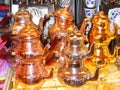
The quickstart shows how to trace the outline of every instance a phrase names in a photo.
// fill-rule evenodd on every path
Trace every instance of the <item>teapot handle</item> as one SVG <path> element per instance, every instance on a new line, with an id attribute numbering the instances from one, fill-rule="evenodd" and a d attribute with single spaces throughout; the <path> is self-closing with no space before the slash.
<path id="1" fill-rule="evenodd" d="M 45 29 L 45 27 L 47 24 L 47 22 L 51 19 L 49 18 L 53 16 L 53 14 L 47 14 L 43 17 L 45 18 L 41 18 L 39 24 L 39 29 L 42 33 L 41 38 L 42 43 L 47 43 L 48 41 L 47 42 L 48 37 L 49 36 L 45 34 L 47 33 L 48 35 L 48 29 Z"/>
<path id="2" fill-rule="evenodd" d="M 40 27 L 43 31 L 46 24 L 50 19 L 51 16 L 54 16 L 51 14 L 47 14 L 43 17 L 45 18 L 41 18 L 39 24 Z"/>
<path id="3" fill-rule="evenodd" d="M 80 33 L 84 35 L 82 36 L 85 36 L 86 31 L 86 27 L 90 24 L 87 23 L 92 21 L 91 20 L 90 18 L 85 18 L 82 23 L 80 29 Z M 85 39 L 83 40 L 88 43 L 88 36 L 83 38 Z"/>
<path id="4" fill-rule="evenodd" d="M 82 23 L 81 27 L 80 28 L 80 32 L 83 34 L 85 34 L 86 30 L 85 30 L 88 24 L 87 22 L 91 22 L 91 19 L 89 18 L 85 18 Z"/>

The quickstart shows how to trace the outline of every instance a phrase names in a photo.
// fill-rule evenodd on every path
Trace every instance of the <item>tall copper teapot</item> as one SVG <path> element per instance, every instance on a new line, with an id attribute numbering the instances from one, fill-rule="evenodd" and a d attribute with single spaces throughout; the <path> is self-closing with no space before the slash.
<path id="1" fill-rule="evenodd" d="M 93 24 L 91 31 L 90 29 L 88 40 L 89 38 L 89 43 L 91 43 L 95 41 L 97 43 L 108 43 L 108 45 L 110 41 L 115 38 L 116 33 L 117 29 L 117 27 L 115 24 L 113 30 L 110 30 L 110 23 L 111 23 L 109 19 L 104 13 L 103 11 L 100 11 L 98 14 L 93 17 L 92 22 L 92 26 Z"/>
<path id="2" fill-rule="evenodd" d="M 28 58 L 39 55 L 42 55 L 43 50 L 43 46 L 40 40 L 40 34 L 39 30 L 32 26 L 30 22 L 29 21 L 26 25 L 26 27 L 21 30 L 18 35 L 18 44 L 16 50 L 17 55 L 18 57 L 23 59 Z"/>
<path id="3" fill-rule="evenodd" d="M 42 26 L 44 39 L 49 38 L 50 40 L 51 41 L 52 41 L 56 38 L 54 37 L 61 36 L 66 36 L 68 33 L 73 31 L 74 29 L 75 31 L 76 26 L 74 24 L 74 18 L 70 12 L 68 7 L 63 7 L 65 8 L 61 8 L 56 10 L 51 14 L 45 15 L 44 21 L 43 19 L 41 19 L 40 26 Z M 45 30 L 46 23 L 49 22 L 47 21 L 52 22 L 53 20 L 53 24 L 48 26 L 48 31 L 47 29 Z M 44 34 L 47 33 L 47 35 Z"/>
<path id="4" fill-rule="evenodd" d="M 14 15 L 13 16 L 13 23 L 10 27 L 11 34 L 14 36 L 18 34 L 22 28 L 24 28 L 28 22 L 31 22 L 34 27 L 35 25 L 36 29 L 37 27 L 34 23 L 33 25 L 32 19 L 32 15 L 27 11 L 23 8 L 21 9 Z"/>
<path id="5" fill-rule="evenodd" d="M 73 23 L 74 19 L 71 13 L 70 13 L 68 8 L 67 7 L 63 7 L 65 8 L 59 9 L 54 12 L 53 13 L 55 19 L 55 23 L 50 27 L 48 32 L 49 34 L 50 39 L 51 41 L 55 39 L 55 37 L 60 35 L 61 36 L 65 36 L 70 32 L 71 32 L 76 28 L 74 24 Z"/>
<path id="6" fill-rule="evenodd" d="M 12 39 L 12 45 L 9 51 L 9 56 L 8 57 L 9 59 L 7 60 L 11 63 L 9 64 L 13 66 L 16 65 L 17 61 L 19 61 L 17 57 L 16 59 L 17 52 L 16 54 L 16 50 L 19 40 L 18 39 L 18 35 L 22 29 L 26 27 L 27 23 L 31 23 L 31 26 L 35 28 L 36 29 L 38 29 L 36 25 L 34 25 L 31 19 L 32 17 L 30 13 L 24 9 L 23 8 L 21 9 L 14 15 L 13 16 L 13 22 L 11 26 L 10 27 L 10 32 L 9 30 L 10 34 L 10 38 Z"/>
<path id="7" fill-rule="evenodd" d="M 91 46 L 93 42 L 94 43 L 93 48 L 86 59 L 85 58 L 84 64 L 89 68 L 90 68 L 92 73 L 94 73 L 94 71 L 95 71 L 97 67 L 104 67 L 110 64 L 115 62 L 115 58 L 113 54 L 112 56 L 111 53 L 110 54 L 108 46 L 111 40 L 115 38 L 117 27 L 115 26 L 113 31 L 110 31 L 109 27 L 110 23 L 109 19 L 108 18 L 104 13 L 105 12 L 101 11 L 93 17 L 92 22 L 93 26 L 89 33 L 88 40 Z"/>
<path id="8" fill-rule="evenodd" d="M 88 53 L 88 49 L 85 45 L 85 36 L 78 31 L 76 32 L 70 33 L 66 38 L 67 41 L 64 49 L 62 53 L 63 57 L 64 57 L 65 61 L 64 65 L 59 68 L 58 71 L 58 77 L 61 83 L 67 85 L 67 86 L 78 87 L 86 83 L 86 81 L 90 80 L 94 80 L 92 79 L 96 80 L 98 75 L 98 70 L 99 70 L 97 67 L 94 73 L 91 73 L 89 68 L 86 67 L 83 63 L 84 58 L 86 57 Z"/>
<path id="9" fill-rule="evenodd" d="M 65 39 L 64 41 L 64 37 L 65 37 L 71 32 L 76 31 L 78 30 L 76 26 L 75 26 L 73 22 L 74 20 L 74 19 L 71 13 L 70 13 L 68 8 L 66 7 L 59 9 L 55 11 L 54 11 L 52 15 L 54 16 L 55 21 L 53 25 L 49 28 L 48 32 L 48 36 L 50 39 L 50 44 L 45 46 L 46 50 L 45 48 L 45 52 L 44 54 L 45 60 L 47 65 L 50 65 L 57 61 L 58 61 L 60 65 L 60 62 L 63 63 L 63 59 L 62 61 L 58 60 L 61 58 L 59 56 L 62 51 L 64 48 L 66 41 Z"/>

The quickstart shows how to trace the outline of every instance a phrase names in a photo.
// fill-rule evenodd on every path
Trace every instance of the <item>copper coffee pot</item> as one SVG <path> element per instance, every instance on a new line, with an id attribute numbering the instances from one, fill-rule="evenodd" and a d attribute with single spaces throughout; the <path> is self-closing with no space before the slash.
<path id="1" fill-rule="evenodd" d="M 56 36 L 66 36 L 69 34 L 67 33 L 73 32 L 73 29 L 74 31 L 76 27 L 73 23 L 74 19 L 72 15 L 69 11 L 68 7 L 63 7 L 65 8 L 59 9 L 54 12 L 53 13 L 55 19 L 55 23 L 50 27 L 48 32 L 49 34 L 50 40 L 53 41 L 54 40 Z"/>
<path id="2" fill-rule="evenodd" d="M 10 27 L 10 31 L 12 35 L 12 36 L 16 36 L 20 31 L 21 29 L 25 27 L 28 22 L 31 22 L 34 27 L 38 28 L 32 21 L 32 15 L 27 11 L 23 8 L 21 8 L 14 16 L 12 13 L 13 20 L 14 18 L 13 23 Z"/>
<path id="3" fill-rule="evenodd" d="M 115 62 L 115 58 L 114 55 L 112 55 L 110 54 L 108 46 L 111 40 L 115 38 L 117 29 L 116 28 L 118 27 L 114 26 L 114 30 L 112 31 L 111 32 L 109 28 L 110 22 L 108 18 L 104 13 L 103 11 L 100 11 L 98 14 L 93 17 L 92 22 L 93 26 L 92 24 L 92 28 L 89 33 L 88 40 L 91 46 L 93 42 L 94 44 L 93 49 L 91 51 L 88 55 L 88 57 L 84 60 L 84 64 L 90 69 L 93 74 L 94 72 L 95 71 L 97 67 L 104 67 L 110 64 Z"/>
<path id="4" fill-rule="evenodd" d="M 9 57 L 8 61 L 9 61 L 11 66 L 15 66 L 17 62 L 18 61 L 19 61 L 17 57 L 16 59 L 17 52 L 16 54 L 16 50 L 19 40 L 18 39 L 18 35 L 22 29 L 26 27 L 27 23 L 31 23 L 31 26 L 35 28 L 35 29 L 39 29 L 38 28 L 34 23 L 33 25 L 32 18 L 32 17 L 30 13 L 23 8 L 21 9 L 14 15 L 10 14 L 13 16 L 13 20 L 14 19 L 12 24 L 9 29 L 10 29 L 9 34 L 10 32 L 10 37 L 12 40 L 12 45 L 9 51 L 9 54 L 8 59 Z"/>
<path id="5" fill-rule="evenodd" d="M 87 56 L 88 52 L 89 52 L 87 47 L 85 45 L 85 36 L 78 31 L 79 32 L 74 32 L 69 34 L 66 38 L 67 40 L 65 41 L 67 41 L 64 50 L 63 48 L 62 56 L 63 56 L 65 60 L 64 65 L 59 68 L 58 71 L 58 77 L 61 83 L 67 85 L 67 86 L 78 87 L 86 83 L 86 81 L 93 80 L 97 80 L 98 76 L 98 72 L 99 68 L 96 68 L 95 72 L 93 73 L 91 73 L 89 68 L 86 67 L 83 63 L 84 58 Z"/>
<path id="6" fill-rule="evenodd" d="M 34 28 L 29 21 L 26 25 L 26 27 L 21 30 L 18 35 L 18 44 L 16 50 L 17 56 L 20 60 L 20 58 L 23 59 L 28 58 L 39 55 L 42 55 L 43 50 L 43 46 L 40 40 L 40 31 L 39 33 L 38 29 Z"/>
<path id="7" fill-rule="evenodd" d="M 48 32 L 48 36 L 50 39 L 50 44 L 45 46 L 45 51 L 44 55 L 46 63 L 46 65 L 51 65 L 57 61 L 58 61 L 60 65 L 60 62 L 63 63 L 63 59 L 62 61 L 58 59 L 62 58 L 59 56 L 62 51 L 64 47 L 66 42 L 63 38 L 67 36 L 70 32 L 77 31 L 78 31 L 77 27 L 73 24 L 73 21 L 74 19 L 71 13 L 70 13 L 68 8 L 67 7 L 63 7 L 65 8 L 59 9 L 53 12 L 52 16 L 54 16 L 55 22 L 49 29 Z"/>
<path id="8" fill-rule="evenodd" d="M 19 83 L 21 85 L 23 85 L 21 86 L 26 88 L 24 89 L 26 89 L 32 86 L 33 87 L 39 87 L 44 83 L 45 79 L 50 78 L 52 74 L 52 72 L 48 70 L 43 63 L 41 56 L 34 56 L 36 57 L 27 58 L 21 61 L 18 65 L 15 71 L 15 81 Z"/>
<path id="9" fill-rule="evenodd" d="M 59 9 L 55 10 L 52 14 L 48 15 L 45 16 L 44 20 L 42 20 L 43 23 L 42 24 L 44 24 L 43 27 L 44 30 L 44 27 L 47 21 L 49 21 L 50 17 L 53 17 L 54 19 L 54 24 L 49 27 L 48 31 L 42 31 L 48 33 L 48 36 L 45 36 L 43 32 L 44 40 L 46 37 L 50 38 L 50 42 L 54 40 L 56 38 L 54 37 L 61 36 L 65 36 L 69 33 L 74 31 L 72 30 L 75 30 L 76 27 L 73 22 L 74 20 L 74 18 L 70 12 L 68 7 L 66 7 Z M 43 25 L 39 25 L 41 26 Z"/>
<path id="10" fill-rule="evenodd" d="M 92 21 L 92 25 L 93 25 L 91 30 L 90 30 L 88 38 L 89 38 L 89 43 L 91 43 L 95 41 L 97 43 L 102 43 L 100 44 L 104 43 L 108 43 L 108 45 L 110 41 L 115 38 L 115 36 L 117 31 L 117 27 L 115 24 L 113 29 L 115 30 L 110 30 L 110 23 L 111 23 L 109 19 L 104 13 L 103 11 L 100 11 L 98 14 L 93 17 Z M 107 39 L 108 38 L 110 39 Z"/>

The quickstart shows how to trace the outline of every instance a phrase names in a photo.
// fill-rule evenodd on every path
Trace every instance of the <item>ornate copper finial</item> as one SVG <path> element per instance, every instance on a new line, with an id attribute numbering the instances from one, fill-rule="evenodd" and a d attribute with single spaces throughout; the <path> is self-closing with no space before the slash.
<path id="1" fill-rule="evenodd" d="M 107 14 L 106 16 L 103 11 L 100 11 L 99 13 L 95 15 L 92 19 L 92 22 L 93 26 L 89 33 L 89 42 L 91 43 L 95 41 L 96 42 L 102 43 L 108 41 L 109 41 L 115 37 L 116 30 L 116 26 L 115 25 L 112 31 L 110 28 L 110 21 L 108 17 L 107 18 Z"/>
<path id="2" fill-rule="evenodd" d="M 70 12 L 68 7 L 64 7 L 64 8 L 59 9 L 52 13 L 55 14 L 53 15 L 60 17 L 71 20 L 74 20 L 73 16 Z"/>
<path id="3" fill-rule="evenodd" d="M 14 19 L 16 21 L 21 21 L 21 24 L 23 20 L 24 22 L 23 23 L 31 19 L 32 17 L 32 15 L 27 11 L 23 8 L 21 9 L 15 14 Z"/>
<path id="4" fill-rule="evenodd" d="M 101 29 L 108 29 L 109 28 L 109 24 L 110 22 L 108 16 L 107 18 L 107 14 L 106 16 L 103 11 L 99 11 L 101 12 L 98 12 L 98 14 L 94 16 L 92 21 L 93 25 L 94 28 Z"/>
<path id="5" fill-rule="evenodd" d="M 40 36 L 40 32 L 34 27 L 33 28 L 30 22 L 29 22 L 26 27 L 25 27 L 21 30 L 19 34 L 19 38 L 27 38 L 25 39 L 29 38 L 33 38 L 38 37 Z"/>

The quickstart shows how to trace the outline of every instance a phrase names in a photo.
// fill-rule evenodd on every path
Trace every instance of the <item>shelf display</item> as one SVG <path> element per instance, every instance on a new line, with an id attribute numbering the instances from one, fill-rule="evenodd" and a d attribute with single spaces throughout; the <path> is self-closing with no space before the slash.
<path id="1" fill-rule="evenodd" d="M 6 75 L 3 90 L 109 90 L 119 90 L 120 80 L 120 67 L 119 52 L 120 48 L 119 35 L 120 31 L 119 26 L 120 15 L 119 8 L 109 8 L 108 13 L 106 10 L 102 10 L 104 7 L 104 5 L 118 5 L 119 1 L 111 0 L 76 0 L 60 0 L 62 1 L 56 0 L 20 0 L 20 3 L 14 1 L 16 0 L 11 0 L 12 10 L 15 12 L 12 12 L 14 17 L 12 17 L 9 29 L 8 34 L 12 35 L 13 44 L 9 44 L 9 49 L 6 56 L 6 63 L 9 65 L 7 74 Z M 110 47 L 112 40 L 115 47 Z M 75 7 L 72 9 L 76 13 L 71 13 L 71 7 Z M 81 25 L 78 28 L 78 22 Z M 16 10 L 13 9 L 17 6 Z M 12 53 L 9 52 L 13 49 Z M 56 5 L 60 5 L 57 8 Z M 80 14 L 79 19 L 77 18 Z M 55 8 L 53 10 L 52 6 Z M 76 4 L 77 6 L 72 5 Z M 12 38 L 10 37 L 8 40 Z"/>

